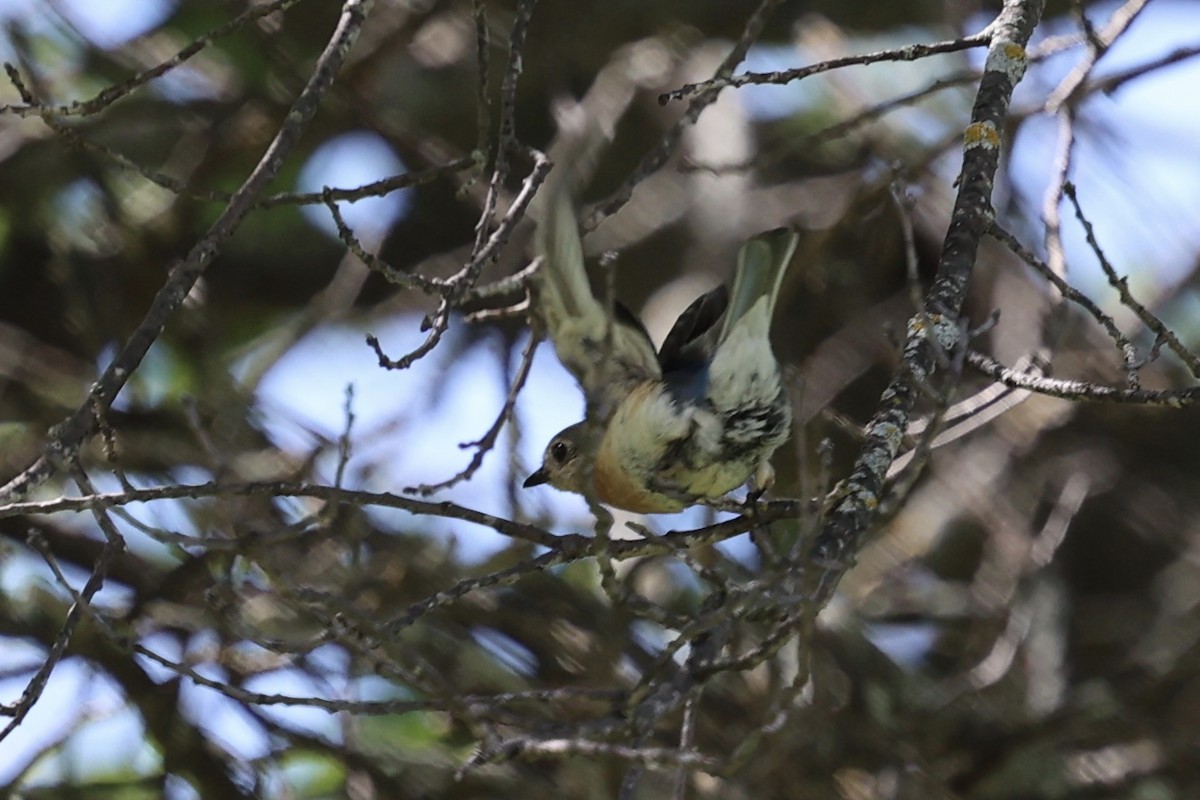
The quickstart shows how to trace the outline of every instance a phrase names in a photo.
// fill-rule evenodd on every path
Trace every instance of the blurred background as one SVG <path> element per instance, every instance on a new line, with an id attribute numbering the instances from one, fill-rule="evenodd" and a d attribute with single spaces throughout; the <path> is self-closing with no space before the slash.
<path id="1" fill-rule="evenodd" d="M 684 622 L 704 618 L 723 595 L 770 585 L 770 555 L 744 534 L 684 551 L 620 560 L 613 575 L 588 557 L 539 568 L 547 550 L 476 519 L 264 494 L 132 502 L 110 517 L 125 546 L 29 714 L 0 740 L 0 786 L 16 797 L 387 797 L 1174 798 L 1200 797 L 1200 482 L 1192 410 L 1081 404 L 1011 391 L 967 421 L 888 511 L 815 626 L 753 664 L 725 671 L 642 731 L 616 724 L 637 688 L 654 685 L 698 649 Z M 595 520 L 582 498 L 521 486 L 553 432 L 583 416 L 584 399 L 547 344 L 538 345 L 512 413 L 489 449 L 475 444 L 501 416 L 530 341 L 520 285 L 503 281 L 528 266 L 535 208 L 479 276 L 480 294 L 452 312 L 444 338 L 408 370 L 383 370 L 367 336 L 396 359 L 423 343 L 437 300 L 390 282 L 348 251 L 326 205 L 297 195 L 430 171 L 417 185 L 338 205 L 359 243 L 399 272 L 447 279 L 469 261 L 492 177 L 515 3 L 377 0 L 357 45 L 280 175 L 170 321 L 81 457 L 96 488 L 300 480 L 444 501 L 560 534 L 591 533 Z M 737 248 L 752 234 L 787 223 L 803 233 L 777 315 L 773 341 L 792 385 L 797 432 L 777 457 L 775 496 L 811 500 L 847 473 L 866 423 L 898 361 L 898 342 L 913 308 L 903 228 L 911 223 L 919 279 L 934 275 L 985 49 L 834 70 L 797 82 L 726 89 L 688 125 L 689 100 L 660 103 L 659 94 L 714 75 L 757 7 L 750 2 L 540 0 L 529 18 L 513 114 L 515 142 L 544 152 L 554 143 L 556 111 L 578 100 L 611 116 L 616 133 L 584 195 L 588 250 L 658 339 L 690 300 L 730 276 Z M 272 139 L 338 20 L 338 2 L 302 0 L 216 35 L 191 59 L 93 113 L 44 119 L 15 111 L 21 96 L 7 83 L 0 118 L 0 481 L 25 469 L 143 318 L 170 269 L 205 233 Z M 993 201 L 998 221 L 1113 318 L 1137 349 L 1144 388 L 1186 387 L 1194 378 L 1113 291 L 1061 185 L 1068 178 L 1105 254 L 1137 298 L 1189 345 L 1199 336 L 1200 102 L 1200 6 L 1187 0 L 1145 2 L 1051 2 L 1029 49 L 1034 61 L 1015 95 Z M 0 0 L 3 55 L 43 103 L 70 104 L 128 80 L 260 4 L 207 0 Z M 90 514 L 0 516 L 0 704 L 18 704 L 64 631 L 73 595 L 93 572 L 106 538 Z M 1121 354 L 1102 329 L 1002 244 L 984 242 L 966 308 L 981 350 L 1011 365 L 1048 346 L 1053 376 L 1124 387 Z M 767 72 L 978 32 L 997 14 L 996 2 L 782 2 L 735 71 Z M 731 516 L 695 509 L 642 520 L 618 514 L 615 539 L 693 528 Z M 1103 31 L 1123 14 L 1133 17 L 1062 108 L 1048 106 Z M 496 198 L 498 219 L 510 211 L 534 163 L 514 146 Z M 497 757 L 491 746 L 522 739 L 577 743 L 538 760 Z M 727 633 L 731 652 L 753 650 L 773 627 L 749 615 Z M 615 744 L 701 754 L 702 766 L 615 751 Z M 989 382 L 967 373 L 951 399 L 976 399 Z M 41 487 L 34 500 L 81 493 L 61 477 Z M 481 29 L 489 103 L 479 103 Z M 661 166 L 645 161 L 677 129 Z M 806 537 L 812 520 L 771 534 Z M 479 751 L 491 762 L 458 772 Z"/>

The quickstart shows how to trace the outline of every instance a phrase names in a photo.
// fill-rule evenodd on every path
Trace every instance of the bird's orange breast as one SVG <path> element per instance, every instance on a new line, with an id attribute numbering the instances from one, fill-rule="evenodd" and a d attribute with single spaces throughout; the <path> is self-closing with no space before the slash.
<path id="1" fill-rule="evenodd" d="M 651 490 L 633 474 L 615 448 L 611 429 L 601 441 L 595 460 L 593 480 L 597 497 L 605 504 L 637 513 L 668 513 L 681 510 L 685 505 L 676 499 Z"/>
<path id="2" fill-rule="evenodd" d="M 652 492 L 634 480 L 622 469 L 603 468 L 604 460 L 597 459 L 594 472 L 594 481 L 597 497 L 605 504 L 637 513 L 668 513 L 678 511 L 684 507 L 682 503 L 670 497 Z"/>

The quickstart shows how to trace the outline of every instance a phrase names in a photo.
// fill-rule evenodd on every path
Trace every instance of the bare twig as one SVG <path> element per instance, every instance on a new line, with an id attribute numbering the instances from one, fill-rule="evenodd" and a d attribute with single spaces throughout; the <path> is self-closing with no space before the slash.
<path id="1" fill-rule="evenodd" d="M 207 233 L 171 271 L 167 281 L 157 293 L 145 317 L 90 390 L 88 400 L 66 420 L 54 429 L 41 457 L 0 488 L 0 502 L 23 497 L 57 471 L 61 463 L 72 460 L 79 447 L 93 429 L 93 408 L 105 409 L 112 403 L 197 281 L 254 205 L 257 197 L 280 170 L 286 157 L 315 113 L 363 26 L 373 0 L 346 0 L 337 26 L 326 48 L 318 59 L 307 84 L 298 96 L 275 137 L 258 163 Z"/>
<path id="2" fill-rule="evenodd" d="M 684 113 L 662 137 L 656 146 L 646 154 L 624 182 L 609 198 L 583 219 L 582 226 L 585 230 L 591 230 L 604 218 L 616 212 L 629 200 L 635 187 L 648 176 L 658 170 L 671 156 L 687 128 L 695 124 L 701 113 L 717 99 L 717 91 L 700 93 L 692 99 Z M 760 4 L 748 19 L 741 35 L 715 71 L 713 80 L 727 79 L 743 59 L 751 46 L 757 39 L 771 14 L 781 4 L 783 0 L 761 0 Z"/>
<path id="3" fill-rule="evenodd" d="M 431 484 L 424 484 L 404 489 L 409 493 L 415 493 L 427 496 L 470 478 L 482 465 L 484 458 L 495 446 L 500 433 L 512 417 L 518 396 L 529 374 L 540 337 L 534 334 L 529 339 L 522 353 L 520 365 L 516 374 L 511 383 L 505 402 L 493 423 L 485 433 L 477 440 L 460 444 L 461 449 L 473 448 L 475 452 L 465 468 L 449 478 L 440 482 Z"/>
<path id="4" fill-rule="evenodd" d="M 1049 378 L 1010 368 L 983 354 L 972 352 L 967 355 L 967 364 L 990 378 L 1011 387 L 1070 400 L 1160 406 L 1182 408 L 1194 405 L 1200 396 L 1200 387 L 1171 390 L 1121 389 L 1085 382 Z"/>
<path id="5" fill-rule="evenodd" d="M 197 37 L 171 57 L 148 69 L 142 71 L 122 83 L 106 87 L 90 99 L 77 101 L 62 105 L 44 105 L 27 98 L 24 105 L 0 105 L 0 114 L 14 114 L 20 116 L 87 116 L 97 113 L 146 84 L 178 67 L 211 45 L 215 41 L 236 31 L 248 24 L 271 14 L 285 11 L 298 4 L 302 0 L 273 0 L 257 5 L 253 5 L 230 21 L 208 32 Z"/>
<path id="6" fill-rule="evenodd" d="M 1064 184 L 1064 191 L 1074 208 L 1077 218 L 1084 229 L 1087 241 L 1100 264 L 1111 286 L 1117 290 L 1122 304 L 1131 309 L 1137 316 L 1156 336 L 1156 340 L 1164 342 L 1187 366 L 1194 377 L 1200 379 L 1200 361 L 1160 319 L 1134 298 L 1128 287 L 1127 278 L 1118 276 L 1115 269 L 1104 253 L 1098 242 L 1093 225 L 1084 214 L 1073 183 Z M 1138 388 L 1134 385 L 1129 388 Z"/>
<path id="7" fill-rule="evenodd" d="M 733 76 L 718 76 L 704 82 L 688 84 L 659 96 L 659 102 L 663 104 L 693 96 L 715 95 L 724 88 L 766 84 L 781 85 L 825 72 L 850 66 L 902 61 L 914 61 L 934 55 L 961 51 L 987 45 L 990 40 L 989 30 L 975 35 L 947 41 L 928 44 L 914 44 L 899 48 L 871 53 L 826 60 L 814 65 L 786 70 L 760 73 L 751 72 Z"/>

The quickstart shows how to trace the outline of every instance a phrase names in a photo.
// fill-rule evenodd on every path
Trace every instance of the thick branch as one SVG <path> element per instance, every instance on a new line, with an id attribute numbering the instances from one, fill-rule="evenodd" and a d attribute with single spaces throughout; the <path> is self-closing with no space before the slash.
<path id="1" fill-rule="evenodd" d="M 956 201 L 938 265 L 937 276 L 927 296 L 923 313 L 910 320 L 902 363 L 881 398 L 879 409 L 865 430 L 865 440 L 846 487 L 846 495 L 829 516 L 814 546 L 813 557 L 829 571 L 820 577 L 823 591 L 831 591 L 874 521 L 881 499 L 885 477 L 905 434 L 916 399 L 946 354 L 960 345 L 958 320 L 981 239 L 988 229 L 992 215 L 991 194 L 1000 154 L 1000 135 L 1015 86 L 1025 72 L 1026 60 L 1025 47 L 1044 10 L 1044 0 L 1008 0 L 991 29 L 989 53 L 969 125 L 965 132 L 964 157 Z"/>

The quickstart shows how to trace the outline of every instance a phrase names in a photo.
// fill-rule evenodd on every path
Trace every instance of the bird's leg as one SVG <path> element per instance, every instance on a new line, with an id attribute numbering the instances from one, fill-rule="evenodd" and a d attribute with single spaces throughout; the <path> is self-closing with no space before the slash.
<path id="1" fill-rule="evenodd" d="M 768 460 L 764 459 L 749 480 L 749 489 L 744 503 L 747 514 L 753 522 L 753 526 L 748 531 L 754 544 L 759 550 L 765 564 L 778 563 L 779 554 L 769 537 L 767 525 L 762 522 L 759 512 L 759 501 L 768 489 L 774 485 L 775 472 Z"/>
<path id="2" fill-rule="evenodd" d="M 753 524 L 748 530 L 751 540 L 760 553 L 763 564 L 770 565 L 779 564 L 781 555 L 770 537 L 768 525 L 761 519 L 758 501 L 764 490 L 758 490 L 753 494 L 747 496 L 746 503 L 747 509 L 746 513 Z"/>
<path id="3" fill-rule="evenodd" d="M 755 507 L 766 491 L 773 487 L 775 480 L 775 471 L 769 461 L 764 458 L 749 480 L 749 489 L 746 499 L 746 506 Z"/>

